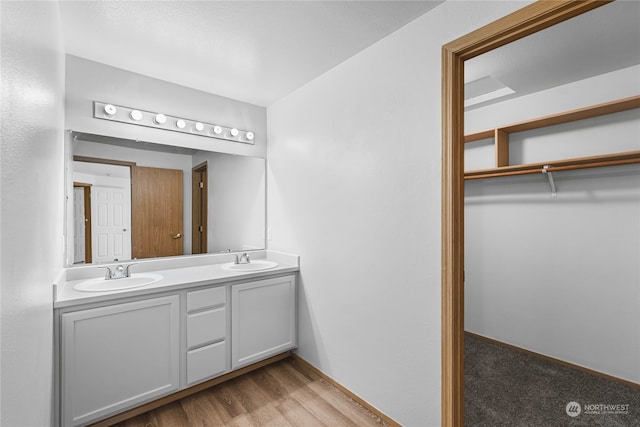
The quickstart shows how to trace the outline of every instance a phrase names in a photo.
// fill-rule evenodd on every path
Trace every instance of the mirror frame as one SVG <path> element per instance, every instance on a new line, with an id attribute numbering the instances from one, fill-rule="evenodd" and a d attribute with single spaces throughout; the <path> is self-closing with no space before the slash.
<path id="1" fill-rule="evenodd" d="M 441 426 L 464 426 L 464 151 L 464 61 L 492 50 L 609 3 L 614 0 L 561 0 L 549 1 L 539 0 L 502 18 L 442 46 L 442 134 L 441 269 L 441 355 L 442 359 L 441 374 Z"/>

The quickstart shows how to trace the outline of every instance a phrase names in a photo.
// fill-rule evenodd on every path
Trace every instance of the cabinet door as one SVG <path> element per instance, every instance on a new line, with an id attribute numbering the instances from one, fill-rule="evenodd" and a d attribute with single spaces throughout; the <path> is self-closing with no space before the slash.
<path id="1" fill-rule="evenodd" d="M 232 286 L 232 365 L 233 369 L 261 360 L 296 347 L 296 302 L 295 275 L 286 277 L 270 279 Z"/>
<path id="2" fill-rule="evenodd" d="M 175 295 L 61 314 L 61 323 L 63 360 L 61 384 L 62 398 L 62 424 L 66 426 L 82 425 L 179 389 L 179 339 L 180 311 L 179 296 Z"/>

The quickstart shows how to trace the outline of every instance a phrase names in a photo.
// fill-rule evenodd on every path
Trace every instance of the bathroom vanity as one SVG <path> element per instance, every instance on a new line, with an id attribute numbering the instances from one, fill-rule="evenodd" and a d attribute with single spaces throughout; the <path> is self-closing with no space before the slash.
<path id="1" fill-rule="evenodd" d="M 145 286 L 134 283 L 128 290 L 115 280 L 105 280 L 100 286 L 108 286 L 110 281 L 117 290 L 85 291 L 83 287 L 101 280 L 94 275 L 105 273 L 94 266 L 68 269 L 56 287 L 56 299 L 54 304 L 57 383 L 57 422 L 62 426 L 82 426 L 101 420 L 168 395 L 178 392 L 290 350 L 296 347 L 296 276 L 299 269 L 298 257 L 265 251 L 250 254 L 255 264 L 233 269 L 232 254 L 207 255 L 185 258 L 145 261 L 133 267 L 132 278 L 151 277 L 156 279 Z"/>

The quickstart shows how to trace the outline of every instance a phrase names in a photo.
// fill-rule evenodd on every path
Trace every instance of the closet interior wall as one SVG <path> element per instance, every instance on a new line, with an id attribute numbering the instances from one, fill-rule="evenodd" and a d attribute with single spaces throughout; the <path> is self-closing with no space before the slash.
<path id="1" fill-rule="evenodd" d="M 557 196 L 553 197 L 546 177 L 541 174 L 465 180 L 465 330 L 629 381 L 640 383 L 640 207 L 640 164 L 630 164 L 589 169 L 579 169 L 554 173 Z M 510 165 L 640 150 L 640 110 L 635 109 L 510 135 Z M 640 94 L 640 67 L 636 66 L 466 112 L 466 134 L 521 121 L 630 97 Z M 465 144 L 465 170 L 495 168 L 493 140 Z"/>

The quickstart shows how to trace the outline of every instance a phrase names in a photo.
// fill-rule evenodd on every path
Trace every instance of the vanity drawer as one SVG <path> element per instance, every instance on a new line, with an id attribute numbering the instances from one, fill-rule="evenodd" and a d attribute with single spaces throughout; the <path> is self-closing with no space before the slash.
<path id="1" fill-rule="evenodd" d="M 221 286 L 213 288 L 187 292 L 187 311 L 190 312 L 202 309 L 226 304 L 226 286 Z"/>
<path id="2" fill-rule="evenodd" d="M 226 334 L 226 311 L 225 306 L 217 309 L 187 315 L 187 348 L 191 349 L 199 346 L 205 344 L 225 338 Z"/>
<path id="3" fill-rule="evenodd" d="M 222 341 L 205 347 L 187 352 L 187 381 L 189 385 L 204 379 L 223 373 L 227 370 L 227 352 L 226 341 Z"/>

